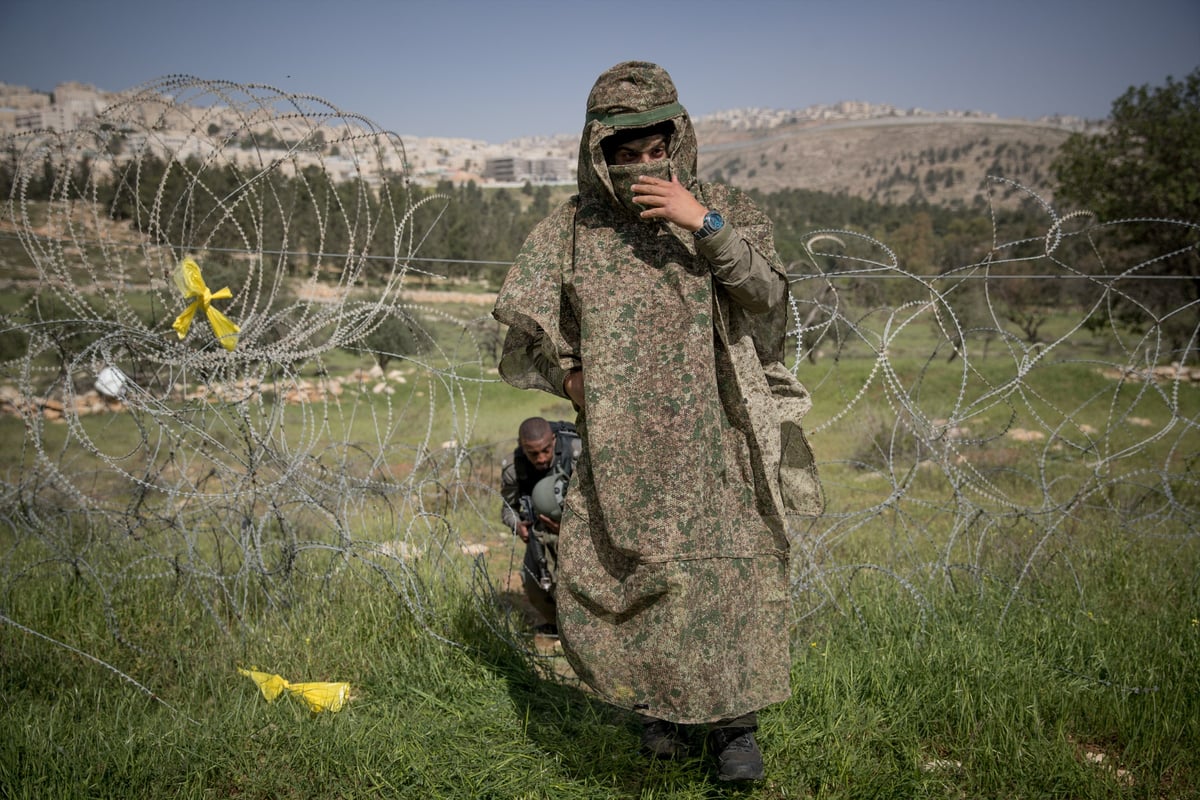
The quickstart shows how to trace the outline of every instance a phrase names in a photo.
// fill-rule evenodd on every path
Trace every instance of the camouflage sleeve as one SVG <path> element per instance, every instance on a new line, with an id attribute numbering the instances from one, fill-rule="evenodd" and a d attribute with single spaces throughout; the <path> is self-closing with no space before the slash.
<path id="1" fill-rule="evenodd" d="M 504 524 L 514 531 L 520 522 L 519 509 L 520 505 L 519 488 L 516 473 L 515 464 L 510 460 L 506 460 L 503 465 L 501 477 L 501 518 Z"/>
<path id="2" fill-rule="evenodd" d="M 778 271 L 767 257 L 756 251 L 744 237 L 732 225 L 728 225 L 711 236 L 697 242 L 697 251 L 710 263 L 713 276 L 727 291 L 733 300 L 751 313 L 761 313 L 777 306 L 782 301 L 787 290 L 786 278 Z"/>
<path id="3" fill-rule="evenodd" d="M 787 293 L 786 274 L 775 250 L 772 222 L 743 191 L 720 184 L 701 184 L 699 199 L 725 216 L 727 225 L 711 236 L 696 243 L 697 252 L 709 262 L 714 278 L 726 291 L 733 301 L 751 313 L 761 313 L 780 306 Z"/>
<path id="4" fill-rule="evenodd" d="M 563 279 L 572 271 L 575 201 L 573 197 L 537 225 L 527 238 L 501 286 L 493 312 L 494 318 L 508 327 L 498 368 L 502 379 L 517 388 L 542 390 L 566 398 L 562 383 L 568 371 L 579 367 L 579 324 L 566 300 L 569 290 Z"/>
<path id="5" fill-rule="evenodd" d="M 570 354 L 563 355 L 556 359 L 550 358 L 545 352 L 545 332 L 539 328 L 526 344 L 523 355 L 524 362 L 528 368 L 543 378 L 546 384 L 535 387 L 569 400 L 562 384 L 570 370 L 580 368 L 578 357 Z M 517 359 L 510 355 L 506 367 L 516 363 Z"/>

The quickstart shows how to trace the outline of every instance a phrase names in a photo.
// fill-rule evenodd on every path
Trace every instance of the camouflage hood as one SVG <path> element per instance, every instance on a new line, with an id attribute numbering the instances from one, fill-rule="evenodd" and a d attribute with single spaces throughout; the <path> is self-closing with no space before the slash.
<path id="1" fill-rule="evenodd" d="M 597 79 L 588 97 L 586 122 L 581 138 L 578 168 L 579 189 L 582 203 L 617 204 L 602 147 L 603 140 L 623 130 L 644 128 L 668 122 L 674 127 L 669 144 L 669 159 L 672 173 L 685 185 L 694 191 L 697 166 L 697 141 L 690 117 L 678 100 L 676 89 L 668 73 L 656 64 L 640 61 L 627 61 L 610 68 Z"/>

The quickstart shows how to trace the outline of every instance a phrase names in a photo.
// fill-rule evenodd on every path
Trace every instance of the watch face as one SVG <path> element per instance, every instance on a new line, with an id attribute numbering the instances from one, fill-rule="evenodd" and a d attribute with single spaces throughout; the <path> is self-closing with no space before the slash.
<path id="1" fill-rule="evenodd" d="M 719 212 L 709 210 L 704 217 L 702 225 L 700 229 L 696 231 L 694 235 L 698 238 L 706 238 L 720 230 L 724 225 L 724 221 Z"/>

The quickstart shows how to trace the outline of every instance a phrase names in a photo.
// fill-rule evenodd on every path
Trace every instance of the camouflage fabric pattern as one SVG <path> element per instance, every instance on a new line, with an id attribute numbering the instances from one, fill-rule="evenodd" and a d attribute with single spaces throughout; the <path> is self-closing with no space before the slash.
<path id="1" fill-rule="evenodd" d="M 666 108 L 678 102 L 677 91 L 668 73 L 660 66 L 650 62 L 628 61 L 611 68 L 598 77 L 587 99 L 587 117 L 589 121 L 595 118 L 606 118 L 644 113 L 655 109 Z M 660 120 L 642 120 L 627 126 L 644 127 Z"/>
<path id="2" fill-rule="evenodd" d="M 580 154 L 580 193 L 535 229 L 508 275 L 493 312 L 509 328 L 500 374 L 513 385 L 563 394 L 560 381 L 569 369 L 584 367 L 585 408 L 577 422 L 585 444 L 573 476 L 559 538 L 558 622 L 564 650 L 577 674 L 602 697 L 617 705 L 678 723 L 703 723 L 738 716 L 788 697 L 788 544 L 782 516 L 790 511 L 818 509 L 820 492 L 807 443 L 800 435 L 801 497 L 790 504 L 782 495 L 779 477 L 783 454 L 779 397 L 790 397 L 805 412 L 808 396 L 782 364 L 768 370 L 772 359 L 781 357 L 784 311 L 748 315 L 717 287 L 691 233 L 662 222 L 643 222 L 624 208 L 614 194 L 599 142 L 619 126 L 622 115 L 649 112 L 676 102 L 669 76 L 656 66 L 634 61 L 603 74 L 592 91 Z M 769 222 L 742 192 L 695 181 L 696 141 L 687 112 L 677 110 L 670 147 L 670 170 L 783 272 L 774 253 Z"/>

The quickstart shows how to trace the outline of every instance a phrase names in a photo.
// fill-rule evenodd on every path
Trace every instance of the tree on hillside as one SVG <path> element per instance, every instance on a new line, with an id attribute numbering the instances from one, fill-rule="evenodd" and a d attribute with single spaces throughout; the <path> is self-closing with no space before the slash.
<path id="1" fill-rule="evenodd" d="M 1064 144 L 1052 168 L 1059 185 L 1058 197 L 1077 203 L 1097 213 L 1101 218 L 1154 217 L 1200 221 L 1200 182 L 1196 173 L 1200 160 L 1200 67 L 1180 82 L 1168 77 L 1166 87 L 1131 87 L 1113 103 L 1110 129 L 1102 135 L 1073 134 Z"/>
<path id="2" fill-rule="evenodd" d="M 1110 240 L 1101 241 L 1110 271 L 1120 271 L 1147 259 L 1163 258 L 1152 265 L 1154 275 L 1178 276 L 1179 280 L 1146 280 L 1118 287 L 1125 293 L 1112 312 L 1118 321 L 1137 328 L 1146 319 L 1141 305 L 1161 320 L 1174 348 L 1183 347 L 1196 324 L 1197 312 L 1183 315 L 1169 313 L 1189 302 L 1200 301 L 1200 251 L 1196 229 L 1178 222 L 1200 224 L 1200 97 L 1200 67 L 1179 82 L 1168 76 L 1165 87 L 1131 87 L 1113 103 L 1109 131 L 1097 137 L 1074 133 L 1064 144 L 1052 168 L 1058 184 L 1057 198 L 1095 213 L 1100 221 L 1147 220 L 1118 226 Z"/>
<path id="3" fill-rule="evenodd" d="M 388 363 L 393 359 L 416 354 L 425 351 L 428 346 L 428 335 L 412 317 L 403 311 L 396 309 L 386 317 L 379 324 L 364 340 L 365 349 L 372 354 L 381 370 L 386 370 Z"/>

